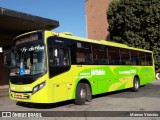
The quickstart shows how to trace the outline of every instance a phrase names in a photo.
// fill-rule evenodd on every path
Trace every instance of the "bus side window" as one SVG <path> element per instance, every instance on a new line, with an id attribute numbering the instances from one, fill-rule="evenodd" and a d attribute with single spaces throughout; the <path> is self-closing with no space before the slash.
<path id="1" fill-rule="evenodd" d="M 146 65 L 145 54 L 144 52 L 139 52 L 139 59 L 140 65 L 144 65 L 145 66 Z"/>
<path id="2" fill-rule="evenodd" d="M 55 50 L 55 55 L 56 59 L 55 59 L 57 64 L 55 65 L 64 65 L 64 53 L 62 49 L 60 48 L 58 49 L 57 47 Z"/>
<path id="3" fill-rule="evenodd" d="M 69 50 L 64 48 L 52 47 L 50 47 L 49 50 L 49 60 L 50 64 L 55 65 L 64 66 L 65 65 L 69 65 L 70 64 L 69 61 Z"/>
<path id="4" fill-rule="evenodd" d="M 133 50 L 130 51 L 131 57 L 131 65 L 139 65 L 138 52 Z"/>
<path id="5" fill-rule="evenodd" d="M 125 49 L 121 48 L 120 50 L 121 60 L 121 64 L 124 65 L 130 65 L 130 54 L 128 49 Z"/>
<path id="6" fill-rule="evenodd" d="M 152 54 L 150 53 L 146 53 L 146 65 L 151 66 L 152 66 L 153 62 L 152 64 Z"/>
<path id="7" fill-rule="evenodd" d="M 55 65 L 54 56 L 54 52 L 53 47 L 50 46 L 49 49 L 49 63 L 53 65 Z"/>
<path id="8" fill-rule="evenodd" d="M 92 59 L 91 44 L 83 42 L 71 41 L 70 46 L 71 54 L 71 58 L 72 64 L 91 64 L 93 63 Z"/>
<path id="9" fill-rule="evenodd" d="M 120 65 L 120 59 L 119 48 L 113 47 L 108 47 L 108 51 L 109 63 L 111 65 Z"/>
<path id="10" fill-rule="evenodd" d="M 92 48 L 93 54 L 94 64 L 99 65 L 104 65 L 108 64 L 107 48 L 106 46 L 102 45 L 93 44 L 92 46 L 93 50 Z"/>
<path id="11" fill-rule="evenodd" d="M 49 47 L 49 63 L 52 65 L 59 65 L 58 53 L 58 49 L 52 46 L 53 47 Z"/>
<path id="12" fill-rule="evenodd" d="M 77 56 L 76 58 L 77 55 L 76 55 L 77 41 L 72 41 L 71 39 L 70 44 L 70 48 L 71 58 L 71 62 L 72 64 L 76 64 L 77 62 L 77 58 L 76 60 Z"/>

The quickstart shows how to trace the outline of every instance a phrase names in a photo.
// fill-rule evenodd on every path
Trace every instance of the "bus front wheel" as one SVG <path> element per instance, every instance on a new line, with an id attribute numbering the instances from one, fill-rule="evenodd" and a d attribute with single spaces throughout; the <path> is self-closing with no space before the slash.
<path id="1" fill-rule="evenodd" d="M 130 89 L 134 92 L 138 92 L 140 87 L 140 81 L 138 77 L 134 77 L 133 84 L 133 88 Z"/>
<path id="2" fill-rule="evenodd" d="M 75 102 L 77 105 L 81 105 L 85 104 L 85 103 L 87 99 L 87 89 L 85 83 L 79 83 L 76 90 L 76 95 Z"/>

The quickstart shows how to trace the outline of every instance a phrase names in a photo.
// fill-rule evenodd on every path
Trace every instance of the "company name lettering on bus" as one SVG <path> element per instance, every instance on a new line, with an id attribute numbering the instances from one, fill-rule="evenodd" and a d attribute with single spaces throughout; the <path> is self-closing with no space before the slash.
<path id="1" fill-rule="evenodd" d="M 44 50 L 44 46 L 36 45 L 38 46 L 32 46 L 29 48 L 24 47 L 20 50 L 23 52 L 30 51 L 34 51 L 38 50 L 39 51 Z"/>
<path id="2" fill-rule="evenodd" d="M 38 40 L 38 35 L 33 35 L 26 38 L 23 38 L 16 41 L 16 45 L 22 44 L 27 42 L 34 41 Z"/>
<path id="3" fill-rule="evenodd" d="M 91 71 L 91 75 L 105 75 L 105 70 L 101 69 L 92 69 Z"/>
<path id="4" fill-rule="evenodd" d="M 136 70 L 132 70 L 128 71 L 119 71 L 119 74 L 131 74 L 136 73 Z"/>

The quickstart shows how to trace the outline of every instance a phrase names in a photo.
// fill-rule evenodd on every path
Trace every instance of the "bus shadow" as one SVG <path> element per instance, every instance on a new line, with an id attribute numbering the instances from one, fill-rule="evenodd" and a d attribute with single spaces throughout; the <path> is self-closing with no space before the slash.
<path id="1" fill-rule="evenodd" d="M 125 89 L 125 90 L 114 91 L 112 92 L 104 93 L 92 96 L 93 99 L 104 97 L 110 96 L 116 94 L 122 93 L 128 91 L 129 91 L 129 89 Z"/>
<path id="2" fill-rule="evenodd" d="M 23 107 L 37 109 L 50 109 L 64 106 L 68 105 L 72 106 L 74 102 L 73 100 L 67 100 L 69 101 L 65 101 L 56 103 L 47 103 L 49 104 L 45 103 L 46 104 L 42 103 L 44 104 L 40 103 L 29 103 L 21 102 L 17 102 L 16 105 Z"/>

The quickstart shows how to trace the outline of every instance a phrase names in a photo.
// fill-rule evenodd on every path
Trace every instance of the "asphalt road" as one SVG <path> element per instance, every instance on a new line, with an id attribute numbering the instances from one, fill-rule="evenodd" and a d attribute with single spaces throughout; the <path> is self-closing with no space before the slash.
<path id="1" fill-rule="evenodd" d="M 101 95 L 95 96 L 94 97 L 91 103 L 87 103 L 86 105 L 81 105 L 83 106 L 76 105 L 71 101 L 64 102 L 53 104 L 25 104 L 13 101 L 9 99 L 6 95 L 9 92 L 6 90 L 0 90 L 0 111 L 29 111 L 27 112 L 35 111 L 33 112 L 39 111 L 47 113 L 51 115 L 56 113 L 49 112 L 51 111 L 55 112 L 60 111 L 58 112 L 65 111 L 76 111 L 75 113 L 78 111 L 82 111 L 82 113 L 88 111 L 125 111 L 125 114 L 132 114 L 129 112 L 136 111 L 141 111 L 145 113 L 145 111 L 152 111 L 152 112 L 156 111 L 160 111 L 160 81 L 155 81 L 153 82 L 148 84 L 142 87 L 141 87 L 139 92 L 132 92 L 128 90 L 124 90 L 116 92 L 109 93 Z M 105 120 L 120 120 L 160 120 L 160 112 L 159 112 L 158 117 L 122 117 L 118 115 L 119 116 L 112 117 L 94 117 L 96 116 L 94 112 L 92 117 L 55 117 L 37 118 L 39 119 L 43 119 L 62 120 L 60 119 L 70 120 L 74 119 L 79 120 L 98 120 L 96 119 Z M 3 119 L 11 119 L 15 120 L 16 119 L 21 120 L 22 118 L 4 118 L 1 117 L 0 120 Z M 100 112 L 101 116 L 102 116 L 103 113 L 104 115 L 105 116 L 111 112 Z M 118 114 L 122 112 L 117 112 L 114 114 Z M 37 119 L 35 118 L 30 118 L 31 119 Z M 2 91 L 3 93 L 4 95 L 1 94 Z M 24 119 L 29 119 L 27 118 L 23 118 Z"/>

